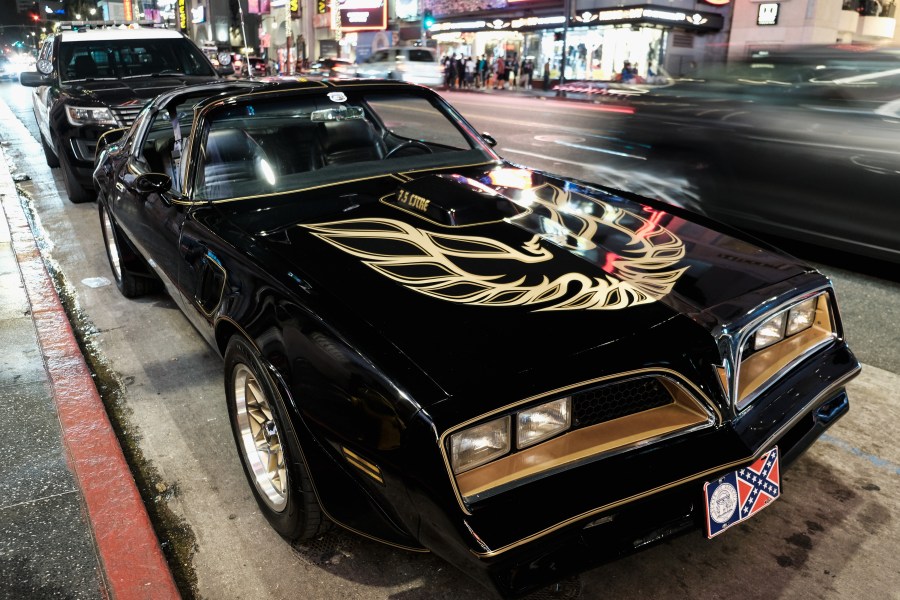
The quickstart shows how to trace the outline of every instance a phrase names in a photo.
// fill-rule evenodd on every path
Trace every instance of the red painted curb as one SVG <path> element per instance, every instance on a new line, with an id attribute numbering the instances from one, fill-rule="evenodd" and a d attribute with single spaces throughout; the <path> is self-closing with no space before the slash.
<path id="1" fill-rule="evenodd" d="M 157 600 L 178 599 L 180 595 L 162 552 L 145 508 L 86 363 L 76 341 L 70 324 L 45 267 L 17 194 L 2 194 L 1 200 L 9 225 L 12 243 L 32 310 L 32 314 L 58 412 L 68 459 L 82 492 L 111 598 L 116 600 L 149 599 Z M 15 190 L 9 175 L 4 175 L 3 190 Z"/>

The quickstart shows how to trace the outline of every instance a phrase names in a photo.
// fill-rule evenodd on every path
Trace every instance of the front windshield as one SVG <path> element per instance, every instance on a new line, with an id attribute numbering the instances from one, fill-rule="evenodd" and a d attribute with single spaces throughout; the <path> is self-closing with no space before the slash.
<path id="1" fill-rule="evenodd" d="M 218 200 L 284 192 L 408 171 L 474 164 L 496 159 L 484 145 L 476 141 L 434 98 L 408 93 L 322 91 L 319 95 L 263 95 L 219 108 L 212 114 L 201 140 L 194 197 L 201 200 Z"/>
<path id="2" fill-rule="evenodd" d="M 62 81 L 101 79 L 115 79 L 159 75 L 216 76 L 212 68 L 199 51 L 190 41 L 182 38 L 142 39 L 86 40 L 60 43 L 59 60 L 60 77 Z"/>

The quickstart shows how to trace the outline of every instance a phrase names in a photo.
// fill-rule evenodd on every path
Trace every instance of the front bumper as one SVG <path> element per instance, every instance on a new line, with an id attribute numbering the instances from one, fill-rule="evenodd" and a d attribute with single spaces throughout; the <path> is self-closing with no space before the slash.
<path id="1" fill-rule="evenodd" d="M 470 533 L 465 553 L 461 547 L 448 554 L 437 548 L 433 550 L 503 596 L 519 596 L 571 573 L 623 556 L 683 532 L 702 528 L 705 518 L 703 484 L 750 463 L 777 444 L 785 468 L 850 408 L 844 385 L 859 372 L 859 365 L 848 348 L 842 344 L 811 358 L 801 369 L 775 385 L 736 421 L 667 443 L 662 447 L 650 447 L 591 463 L 520 487 L 472 506 L 463 526 Z"/>

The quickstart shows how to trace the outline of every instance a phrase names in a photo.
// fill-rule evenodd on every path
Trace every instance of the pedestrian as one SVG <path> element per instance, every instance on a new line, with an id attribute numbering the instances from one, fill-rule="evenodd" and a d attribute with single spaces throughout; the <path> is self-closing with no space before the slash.
<path id="1" fill-rule="evenodd" d="M 625 61 L 622 68 L 619 79 L 621 83 L 630 83 L 634 77 L 632 70 L 630 61 Z"/>
<path id="2" fill-rule="evenodd" d="M 505 62 L 502 56 L 497 58 L 496 65 L 496 76 L 495 89 L 504 89 L 506 80 L 506 69 Z"/>
<path id="3" fill-rule="evenodd" d="M 476 83 L 477 87 L 483 87 L 487 85 L 487 71 L 488 65 L 487 60 L 484 54 L 479 58 L 477 65 L 476 74 Z"/>
<path id="4" fill-rule="evenodd" d="M 508 62 L 509 68 L 508 67 L 509 77 L 509 84 L 510 89 L 516 89 L 518 84 L 518 71 L 519 65 L 517 60 L 514 58 Z"/>
<path id="5" fill-rule="evenodd" d="M 458 61 L 455 53 L 448 59 L 447 66 L 447 85 L 448 89 L 456 86 L 458 75 Z"/>
<path id="6" fill-rule="evenodd" d="M 465 86 L 468 90 L 473 86 L 474 82 L 475 74 L 475 63 L 472 57 L 470 56 L 466 58 L 464 65 L 465 81 Z"/>
<path id="7" fill-rule="evenodd" d="M 520 87 L 523 89 L 531 89 L 531 79 L 533 68 L 533 64 L 530 58 L 523 58 L 519 71 L 519 77 Z"/>
<path id="8" fill-rule="evenodd" d="M 548 58 L 545 63 L 543 69 L 543 89 L 548 92 L 550 88 L 550 72 L 551 74 L 550 65 L 550 59 Z"/>
<path id="9" fill-rule="evenodd" d="M 488 88 L 493 88 L 496 82 L 496 57 L 492 57 L 488 59 L 486 74 L 487 78 L 485 86 Z"/>
<path id="10" fill-rule="evenodd" d="M 448 55 L 443 55 L 441 59 L 441 65 L 443 69 L 444 82 L 444 86 L 449 89 L 450 85 L 450 59 Z"/>

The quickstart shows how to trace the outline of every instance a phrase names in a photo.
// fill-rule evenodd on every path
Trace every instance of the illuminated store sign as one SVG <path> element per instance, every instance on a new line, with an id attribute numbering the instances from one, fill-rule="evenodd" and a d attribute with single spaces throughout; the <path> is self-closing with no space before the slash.
<path id="1" fill-rule="evenodd" d="M 248 0 L 248 13 L 253 14 L 268 14 L 271 9 L 271 5 L 270 0 Z"/>
<path id="2" fill-rule="evenodd" d="M 758 7 L 757 25 L 762 26 L 773 26 L 778 24 L 778 16 L 780 7 L 780 3 L 761 3 Z"/>
<path id="3" fill-rule="evenodd" d="M 344 32 L 384 30 L 387 26 L 387 12 L 385 0 L 339 0 L 339 7 L 341 28 Z"/>
<path id="4" fill-rule="evenodd" d="M 512 19 L 511 20 L 495 19 L 491 21 L 479 20 L 437 23 L 431 27 L 430 31 L 434 32 L 451 31 L 496 30 L 510 29 L 515 30 L 526 28 L 548 27 L 558 25 L 563 25 L 565 21 L 565 17 L 560 15 L 551 17 L 532 17 Z"/>
<path id="5" fill-rule="evenodd" d="M 675 26 L 688 29 L 707 30 L 719 30 L 723 27 L 724 19 L 721 14 L 698 11 L 687 11 L 657 6 L 648 5 L 602 10 L 595 12 L 586 11 L 576 16 L 575 21 L 580 23 L 601 25 L 622 23 L 635 24 L 645 23 Z"/>
<path id="6" fill-rule="evenodd" d="M 191 9 L 191 21 L 193 24 L 197 24 L 206 22 L 206 6 L 198 6 Z"/>
<path id="7" fill-rule="evenodd" d="M 652 5 L 647 5 L 595 11 L 584 11 L 575 16 L 573 25 L 655 24 L 696 30 L 717 31 L 722 29 L 724 22 L 723 15 L 701 11 L 688 11 Z M 438 22 L 429 29 L 432 33 L 443 32 L 474 31 L 485 30 L 516 30 L 562 26 L 565 22 L 565 16 L 533 17 L 505 20 L 504 19 Z"/>
<path id="8" fill-rule="evenodd" d="M 177 18 L 178 26 L 181 31 L 187 31 L 188 27 L 188 21 L 186 4 L 186 0 L 178 0 L 177 5 Z"/>

